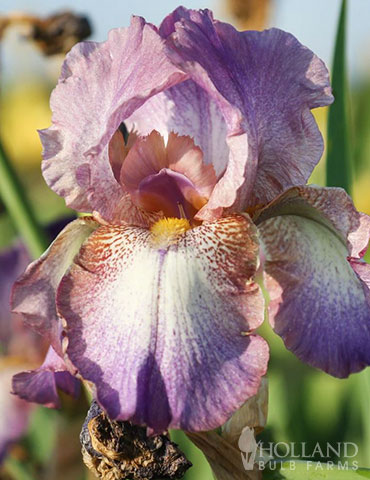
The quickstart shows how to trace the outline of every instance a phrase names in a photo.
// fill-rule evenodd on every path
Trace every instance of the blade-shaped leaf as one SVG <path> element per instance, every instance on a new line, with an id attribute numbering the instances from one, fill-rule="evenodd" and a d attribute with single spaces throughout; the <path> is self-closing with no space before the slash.
<path id="1" fill-rule="evenodd" d="M 41 255 L 48 245 L 47 238 L 34 213 L 31 205 L 26 195 L 23 187 L 8 156 L 0 141 L 0 197 L 3 202 L 14 225 L 22 237 L 31 255 L 35 258 Z"/>
<path id="2" fill-rule="evenodd" d="M 348 94 L 347 72 L 346 65 L 346 56 L 345 52 L 346 48 L 346 0 L 343 0 L 340 15 L 335 45 L 334 59 L 332 73 L 332 86 L 335 99 L 329 110 L 327 139 L 326 180 L 327 186 L 336 186 L 343 187 L 350 194 L 352 179 L 352 160 L 350 140 L 350 124 L 348 104 L 349 99 Z"/>

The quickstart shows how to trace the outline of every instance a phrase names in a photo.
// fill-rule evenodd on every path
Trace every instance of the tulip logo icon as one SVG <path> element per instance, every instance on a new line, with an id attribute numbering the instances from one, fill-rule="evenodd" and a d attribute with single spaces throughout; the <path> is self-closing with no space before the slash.
<path id="1" fill-rule="evenodd" d="M 245 470 L 253 470 L 257 449 L 257 445 L 254 434 L 254 428 L 244 427 L 240 436 L 238 443 L 239 449 L 241 450 L 241 454 L 243 465 Z"/>

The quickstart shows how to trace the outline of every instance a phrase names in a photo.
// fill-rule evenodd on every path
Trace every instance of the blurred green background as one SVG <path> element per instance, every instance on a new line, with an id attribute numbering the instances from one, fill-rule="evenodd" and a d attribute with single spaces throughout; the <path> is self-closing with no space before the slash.
<path id="1" fill-rule="evenodd" d="M 271 357 L 269 371 L 269 414 L 267 428 L 259 437 L 265 441 L 284 442 L 305 442 L 313 447 L 317 443 L 355 442 L 359 447 L 358 461 L 361 466 L 370 468 L 370 375 L 366 370 L 345 380 L 338 380 L 304 365 L 285 349 L 280 338 L 273 334 L 266 322 L 261 331 L 271 346 Z M 41 147 L 36 130 L 50 125 L 49 94 L 57 80 L 62 58 L 45 58 L 30 44 L 22 40 L 20 31 L 13 31 L 6 35 L 1 45 L 2 51 L 0 136 L 40 221 L 44 224 L 68 214 L 63 200 L 55 195 L 45 184 L 40 173 Z M 60 412 L 39 408 L 34 415 L 28 435 L 12 452 L 0 477 L 22 480 L 71 478 L 79 480 L 88 477 L 81 461 L 77 436 L 88 403 L 82 398 L 78 404 L 69 399 L 64 399 L 64 409 Z M 341 1 L 337 0 L 299 2 L 295 0 L 257 1 L 238 0 L 210 1 L 191 0 L 182 2 L 187 7 L 208 7 L 214 10 L 216 17 L 232 22 L 239 28 L 258 28 L 276 26 L 290 31 L 325 60 L 330 68 L 332 64 L 336 29 Z M 370 2 L 366 0 L 353 0 L 348 2 L 348 24 L 347 47 L 349 92 L 349 133 L 353 175 L 352 193 L 356 207 L 370 215 Z M 127 24 L 131 13 L 140 14 L 156 24 L 178 4 L 169 0 L 158 3 L 147 0 L 136 1 L 134 5 L 123 2 L 78 0 L 74 2 L 61 0 L 50 2 L 43 0 L 34 1 L 32 5 L 23 1 L 1 0 L 0 15 L 4 15 L 15 9 L 45 16 L 61 8 L 69 8 L 87 15 L 92 21 L 93 39 L 103 40 L 109 28 Z M 174 432 L 174 439 L 180 443 L 194 465 L 186 476 L 186 480 L 207 480 L 212 478 L 210 470 L 200 451 L 189 442 L 181 432 Z M 17 235 L 0 201 L 0 249 L 10 245 Z M 312 182 L 325 186 L 325 154 L 312 176 Z M 328 109 L 319 109 L 314 112 L 322 133 L 326 136 Z M 58 465 L 62 465 L 62 475 L 58 476 Z"/>

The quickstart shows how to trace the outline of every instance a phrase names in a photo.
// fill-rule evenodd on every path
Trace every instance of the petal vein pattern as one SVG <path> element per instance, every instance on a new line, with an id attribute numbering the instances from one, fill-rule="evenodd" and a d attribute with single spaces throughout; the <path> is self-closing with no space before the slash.
<path id="1" fill-rule="evenodd" d="M 176 243 L 164 248 L 157 248 L 152 244 L 150 231 L 135 227 L 100 227 L 85 244 L 70 271 L 62 280 L 57 296 L 58 311 L 66 320 L 69 343 L 67 354 L 82 376 L 96 384 L 98 400 L 112 418 L 130 419 L 138 423 L 147 425 L 157 431 L 162 431 L 169 427 L 191 430 L 208 430 L 222 424 L 245 400 L 256 393 L 267 366 L 268 346 L 262 338 L 242 333 L 256 329 L 263 321 L 263 300 L 259 287 L 251 280 L 256 270 L 258 247 L 255 228 L 247 217 L 231 216 L 187 231 Z"/>

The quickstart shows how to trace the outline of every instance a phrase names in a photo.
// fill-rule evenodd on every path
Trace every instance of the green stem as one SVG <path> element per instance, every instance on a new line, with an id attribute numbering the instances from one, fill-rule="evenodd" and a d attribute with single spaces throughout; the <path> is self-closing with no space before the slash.
<path id="1" fill-rule="evenodd" d="M 49 243 L 45 234 L 41 226 L 37 220 L 30 204 L 25 194 L 24 188 L 20 183 L 13 167 L 0 141 L 0 195 L 3 202 L 14 225 L 22 237 L 32 257 L 37 259 L 45 250 Z"/>

